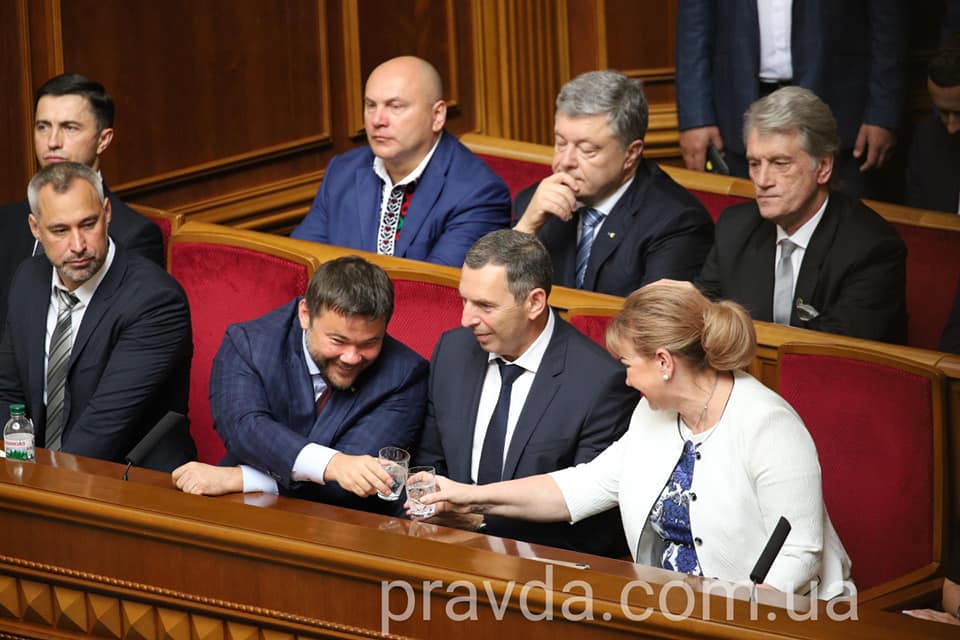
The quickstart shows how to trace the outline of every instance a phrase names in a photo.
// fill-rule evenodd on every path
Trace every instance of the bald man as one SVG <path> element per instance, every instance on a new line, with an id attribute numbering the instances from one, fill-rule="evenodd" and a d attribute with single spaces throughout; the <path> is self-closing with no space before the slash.
<path id="1" fill-rule="evenodd" d="M 510 226 L 510 197 L 506 185 L 477 157 L 444 129 L 446 110 L 440 76 L 431 63 L 409 55 L 389 60 L 376 67 L 367 80 L 364 98 L 364 123 L 369 145 L 332 158 L 309 213 L 294 231 L 292 237 L 384 254 L 459 267 L 472 243 L 490 231 Z"/>

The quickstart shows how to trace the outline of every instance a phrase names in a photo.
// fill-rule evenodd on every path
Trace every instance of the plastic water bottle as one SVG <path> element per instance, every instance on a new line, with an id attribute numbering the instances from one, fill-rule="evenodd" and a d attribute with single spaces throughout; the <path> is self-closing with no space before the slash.
<path id="1" fill-rule="evenodd" d="M 25 404 L 10 404 L 10 411 L 11 416 L 4 427 L 3 436 L 5 456 L 9 459 L 31 462 L 35 461 L 35 438 L 33 422 L 25 416 Z"/>

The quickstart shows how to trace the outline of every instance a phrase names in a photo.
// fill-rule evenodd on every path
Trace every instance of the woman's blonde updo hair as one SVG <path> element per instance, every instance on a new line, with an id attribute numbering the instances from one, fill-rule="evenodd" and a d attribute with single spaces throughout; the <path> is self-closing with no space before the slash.
<path id="1" fill-rule="evenodd" d="M 746 310 L 739 304 L 729 301 L 711 302 L 689 283 L 666 282 L 649 285 L 635 291 L 627 297 L 622 309 L 609 325 L 606 332 L 607 346 L 615 353 L 621 353 L 624 346 L 640 356 L 651 357 L 660 347 L 685 360 L 698 369 L 709 367 L 719 371 L 726 371 L 744 368 L 753 360 L 756 349 L 756 336 L 752 320 Z"/>

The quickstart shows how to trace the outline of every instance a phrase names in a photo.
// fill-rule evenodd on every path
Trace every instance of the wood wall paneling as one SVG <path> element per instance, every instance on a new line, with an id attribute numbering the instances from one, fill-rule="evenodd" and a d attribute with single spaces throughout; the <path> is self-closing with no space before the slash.
<path id="1" fill-rule="evenodd" d="M 0 203 L 25 199 L 26 185 L 34 170 L 35 164 L 32 137 L 32 91 L 30 75 L 29 26 L 28 3 L 24 0 L 15 0 L 0 3 L 0 85 L 6 88 L 4 106 L 0 113 L 0 128 L 3 132 L 4 147 L 0 164 Z"/>

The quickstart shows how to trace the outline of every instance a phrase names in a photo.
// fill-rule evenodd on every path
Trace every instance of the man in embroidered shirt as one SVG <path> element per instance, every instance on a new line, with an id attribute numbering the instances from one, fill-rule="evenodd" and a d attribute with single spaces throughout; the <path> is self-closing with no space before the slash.
<path id="1" fill-rule="evenodd" d="M 369 145 L 332 158 L 309 213 L 293 232 L 292 237 L 379 253 L 459 267 L 468 248 L 476 239 L 493 230 L 509 226 L 509 193 L 505 184 L 478 158 L 451 135 L 443 132 L 446 116 L 441 79 L 435 68 L 426 61 L 409 55 L 385 61 L 369 75 L 364 96 L 364 124 Z"/>
<path id="2" fill-rule="evenodd" d="M 370 496 L 374 491 L 389 493 L 389 478 L 374 457 L 383 446 L 396 446 L 410 450 L 419 436 L 425 403 L 427 364 L 420 356 L 385 333 L 393 308 L 393 287 L 384 270 L 354 255 L 325 262 L 312 276 L 305 295 L 255 320 L 230 326 L 214 362 L 210 379 L 211 412 L 228 453 L 219 467 L 193 461 L 173 472 L 175 484 L 187 493 L 214 495 L 232 492 L 267 491 L 372 511 L 388 510 L 391 505 Z"/>
<path id="3" fill-rule="evenodd" d="M 840 146 L 836 122 L 827 105 L 810 90 L 786 86 L 755 102 L 744 117 L 744 136 L 749 173 L 756 190 L 756 201 L 727 208 L 718 220 L 714 244 L 696 284 L 709 297 L 735 300 L 745 306 L 755 319 L 868 339 L 902 343 L 906 338 L 905 281 L 906 248 L 895 229 L 878 214 L 856 200 L 830 188 L 835 155 Z"/>

